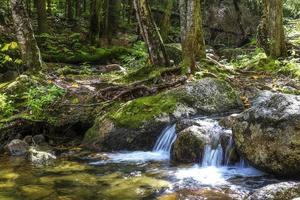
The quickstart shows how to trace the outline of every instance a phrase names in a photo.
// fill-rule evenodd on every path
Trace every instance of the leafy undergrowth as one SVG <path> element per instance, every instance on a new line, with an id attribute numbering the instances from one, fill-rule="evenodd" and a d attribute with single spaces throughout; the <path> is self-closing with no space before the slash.
<path id="1" fill-rule="evenodd" d="M 233 60 L 231 64 L 236 68 L 239 69 L 243 69 L 249 71 L 253 71 L 270 73 L 276 75 L 283 75 L 300 80 L 300 63 L 298 58 L 290 57 L 283 60 L 275 60 L 266 56 L 267 55 L 261 51 L 263 50 L 257 49 L 255 52 L 247 55 L 240 55 L 237 59 Z"/>
<path id="2" fill-rule="evenodd" d="M 63 63 L 74 64 L 81 64 L 85 63 L 94 64 L 105 64 L 109 63 L 118 62 L 122 63 L 126 67 L 134 67 L 139 66 L 145 63 L 148 56 L 145 47 L 144 43 L 139 41 L 129 46 L 118 46 L 118 45 L 106 47 L 100 47 L 92 46 L 86 42 L 86 39 L 78 33 L 74 33 L 70 35 L 66 35 L 43 34 L 36 37 L 39 43 L 44 61 L 49 62 Z"/>
<path id="3" fill-rule="evenodd" d="M 42 77 L 22 75 L 12 81 L 7 83 L 0 88 L 1 93 L 0 98 L 0 122 L 4 119 L 10 118 L 15 115 L 17 116 L 21 115 L 33 119 L 42 119 L 46 117 L 47 110 L 51 108 L 52 105 L 64 96 L 65 92 L 63 89 L 58 87 L 51 83 L 45 82 Z"/>

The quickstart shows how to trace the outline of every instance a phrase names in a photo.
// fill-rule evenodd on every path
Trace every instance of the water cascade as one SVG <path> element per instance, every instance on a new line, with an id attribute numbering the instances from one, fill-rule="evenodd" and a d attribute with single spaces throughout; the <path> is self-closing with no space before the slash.
<path id="1" fill-rule="evenodd" d="M 171 150 L 172 145 L 175 141 L 177 137 L 176 132 L 176 124 L 168 126 L 164 129 L 156 142 L 156 143 L 153 149 L 154 152 L 161 152 L 159 151 L 167 152 L 169 155 Z"/>
<path id="2" fill-rule="evenodd" d="M 232 136 L 231 130 L 225 129 L 220 126 L 218 120 L 208 119 L 198 119 L 197 124 L 202 127 L 209 136 L 210 140 L 205 146 L 203 150 L 203 160 L 197 165 L 192 166 L 194 167 L 179 169 L 174 175 L 181 181 L 192 179 L 200 184 L 207 185 L 224 185 L 228 184 L 228 180 L 234 177 L 252 177 L 261 176 L 262 173 L 253 168 L 248 165 L 244 159 L 240 159 L 240 161 L 236 163 L 231 163 L 231 157 L 234 150 L 234 142 Z M 227 141 L 226 145 L 220 141 Z"/>
<path id="3" fill-rule="evenodd" d="M 111 153 L 107 154 L 108 160 L 90 163 L 96 165 L 108 163 L 126 163 L 130 162 L 137 163 L 144 163 L 150 161 L 165 161 L 170 159 L 170 154 L 172 145 L 175 141 L 177 136 L 176 133 L 176 124 L 174 124 L 166 127 L 161 133 L 156 142 L 152 151 L 143 151 L 125 152 Z"/>

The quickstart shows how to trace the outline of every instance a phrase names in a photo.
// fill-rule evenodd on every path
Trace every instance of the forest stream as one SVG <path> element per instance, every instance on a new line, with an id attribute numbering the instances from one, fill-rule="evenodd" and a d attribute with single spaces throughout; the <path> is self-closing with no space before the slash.
<path id="1" fill-rule="evenodd" d="M 0 200 L 300 200 L 300 0 L 115 0 L 0 0 Z"/>
<path id="2" fill-rule="evenodd" d="M 243 199 L 254 189 L 262 187 L 268 184 L 280 182 L 279 180 L 250 166 L 242 159 L 233 165 L 229 165 L 227 152 L 223 152 L 219 142 L 219 136 L 228 130 L 223 130 L 215 119 L 210 119 L 200 118 L 199 121 L 210 130 L 215 137 L 218 148 L 213 150 L 209 145 L 205 148 L 202 162 L 191 165 L 181 165 L 177 166 L 170 163 L 170 156 L 171 146 L 176 138 L 176 132 L 175 125 L 171 125 L 165 128 L 158 139 L 152 151 L 119 152 L 102 154 L 102 160 L 90 156 L 76 157 L 65 159 L 61 158 L 46 166 L 40 166 L 32 165 L 21 158 L 15 157 L 1 157 L 0 174 L 1 172 L 0 189 L 0 199 L 12 200 L 57 199 L 65 200 L 72 199 L 81 200 L 108 199 L 114 200 L 135 199 L 174 199 L 174 196 L 188 197 L 192 198 L 194 193 L 204 199 L 212 197 L 215 199 Z"/>

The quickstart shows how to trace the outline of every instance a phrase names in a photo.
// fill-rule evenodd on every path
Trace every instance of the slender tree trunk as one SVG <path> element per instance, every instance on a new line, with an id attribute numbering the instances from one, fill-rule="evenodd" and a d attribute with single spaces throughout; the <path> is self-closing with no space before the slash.
<path id="1" fill-rule="evenodd" d="M 112 35 L 115 35 L 117 32 L 119 27 L 121 11 L 121 0 L 108 0 L 107 17 L 107 32 L 106 37 L 107 35 L 108 44 L 111 44 L 112 42 Z"/>
<path id="2" fill-rule="evenodd" d="M 257 40 L 258 46 L 264 49 L 265 53 L 269 56 L 273 58 L 285 57 L 287 53 L 284 33 L 283 20 L 283 0 L 263 0 L 263 14 L 260 25 L 258 27 L 257 36 Z"/>
<path id="3" fill-rule="evenodd" d="M 270 0 L 269 18 L 270 28 L 270 56 L 274 58 L 282 57 L 286 56 L 286 46 L 284 33 L 283 20 L 283 1 L 281 0 Z"/>
<path id="4" fill-rule="evenodd" d="M 47 18 L 46 7 L 46 0 L 36 0 L 37 17 L 39 18 L 37 18 L 38 24 L 38 33 L 44 33 L 48 32 Z"/>
<path id="5" fill-rule="evenodd" d="M 73 14 L 74 16 L 73 11 L 73 5 L 72 0 L 66 0 L 66 7 L 67 19 L 70 21 L 74 20 L 73 19 Z"/>
<path id="6" fill-rule="evenodd" d="M 100 15 L 102 4 L 102 0 L 92 0 L 91 3 L 91 10 L 90 21 L 89 36 L 91 44 L 95 44 L 96 40 L 100 39 L 99 38 L 100 30 Z"/>
<path id="7" fill-rule="evenodd" d="M 76 6 L 75 4 L 76 12 L 75 13 L 76 19 L 80 18 L 81 14 L 81 0 L 76 0 Z"/>
<path id="8" fill-rule="evenodd" d="M 148 49 L 150 60 L 153 65 L 164 66 L 169 66 L 170 64 L 164 45 L 163 41 L 156 25 L 152 17 L 150 9 L 148 4 L 146 0 L 134 0 L 134 5 L 139 26 L 141 34 L 148 48 Z"/>
<path id="9" fill-rule="evenodd" d="M 197 69 L 196 65 L 196 61 L 202 58 L 206 57 L 205 49 L 205 45 L 202 25 L 201 4 L 200 0 L 180 0 L 179 8 L 180 8 L 181 31 L 181 35 L 183 55 L 183 66 L 187 69 L 186 72 L 191 73 L 195 72 Z"/>
<path id="10" fill-rule="evenodd" d="M 48 15 L 51 15 L 52 13 L 52 1 L 51 0 L 47 0 L 47 11 Z"/>
<path id="11" fill-rule="evenodd" d="M 87 0 L 83 0 L 83 13 L 86 13 L 87 9 Z"/>
<path id="12" fill-rule="evenodd" d="M 170 23 L 171 17 L 173 6 L 173 2 L 174 4 L 173 0 L 168 0 L 164 3 L 166 4 L 165 7 L 165 12 L 161 21 L 160 26 L 160 32 L 163 39 L 165 41 L 167 40 L 171 24 L 170 26 Z"/>
<path id="13" fill-rule="evenodd" d="M 28 15 L 29 16 L 33 15 L 32 14 L 31 11 L 32 13 L 31 8 L 31 0 L 26 0 L 26 7 Z"/>
<path id="14" fill-rule="evenodd" d="M 16 35 L 21 52 L 22 56 L 22 60 L 23 62 L 27 67 L 27 68 L 33 72 L 35 72 L 39 71 L 42 67 L 42 61 L 40 51 L 38 47 L 30 20 L 25 8 L 25 0 L 11 0 L 11 6 L 12 16 L 14 24 L 16 31 Z"/>

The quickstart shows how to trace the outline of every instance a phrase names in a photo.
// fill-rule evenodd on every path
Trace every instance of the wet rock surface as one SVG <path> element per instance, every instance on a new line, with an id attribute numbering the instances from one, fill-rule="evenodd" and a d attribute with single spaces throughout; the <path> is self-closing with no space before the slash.
<path id="1" fill-rule="evenodd" d="M 249 200 L 291 200 L 300 196 L 300 183 L 294 182 L 282 182 L 280 183 L 268 185 L 262 188 L 258 189 L 251 195 L 246 199 Z"/>
<path id="2" fill-rule="evenodd" d="M 173 146 L 171 159 L 176 162 L 185 163 L 198 163 L 200 162 L 202 158 L 202 154 L 205 144 L 209 141 L 209 137 L 205 131 L 199 127 L 195 126 L 191 126 L 191 127 L 185 129 L 179 133 L 177 134 L 177 138 Z"/>
<path id="3" fill-rule="evenodd" d="M 290 95 L 278 93 L 263 92 L 252 107 L 236 117 L 233 128 L 234 141 L 239 152 L 256 167 L 258 168 L 279 176 L 299 176 L 300 172 L 299 166 L 300 162 L 300 97 L 295 95 Z"/>
<path id="4" fill-rule="evenodd" d="M 26 155 L 27 152 L 29 148 L 29 145 L 25 142 L 21 140 L 17 139 L 15 139 L 11 141 L 6 147 L 7 152 L 11 155 L 14 156 L 22 156 Z"/>

